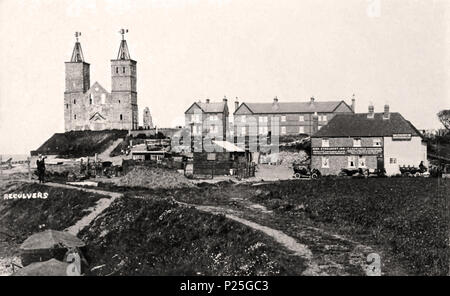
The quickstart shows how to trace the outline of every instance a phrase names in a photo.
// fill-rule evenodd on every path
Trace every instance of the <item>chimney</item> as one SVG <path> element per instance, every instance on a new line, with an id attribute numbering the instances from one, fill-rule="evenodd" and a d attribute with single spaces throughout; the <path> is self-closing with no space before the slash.
<path id="1" fill-rule="evenodd" d="M 278 110 L 279 108 L 278 99 L 276 96 L 273 100 L 272 108 L 275 110 Z"/>
<path id="2" fill-rule="evenodd" d="M 313 104 L 315 100 L 315 98 L 313 97 L 310 98 L 310 103 Z"/>
<path id="3" fill-rule="evenodd" d="M 318 117 L 317 112 L 315 112 L 312 117 L 312 134 L 315 134 L 318 130 Z"/>
<path id="4" fill-rule="evenodd" d="M 351 108 L 354 114 L 355 112 L 355 94 L 353 94 L 351 102 L 353 102 L 351 104 Z"/>
<path id="5" fill-rule="evenodd" d="M 239 105 L 238 97 L 236 97 L 235 104 L 235 111 L 238 109 Z"/>
<path id="6" fill-rule="evenodd" d="M 225 97 L 224 95 L 223 102 L 227 102 L 227 100 L 226 95 Z"/>
<path id="7" fill-rule="evenodd" d="M 368 113 L 367 118 L 374 118 L 374 107 L 372 103 L 368 106 Z"/>
<path id="8" fill-rule="evenodd" d="M 383 119 L 388 119 L 390 118 L 389 105 L 387 104 L 385 104 L 384 107 Z"/>
<path id="9" fill-rule="evenodd" d="M 206 103 L 209 104 L 210 103 L 210 99 L 206 99 Z"/>

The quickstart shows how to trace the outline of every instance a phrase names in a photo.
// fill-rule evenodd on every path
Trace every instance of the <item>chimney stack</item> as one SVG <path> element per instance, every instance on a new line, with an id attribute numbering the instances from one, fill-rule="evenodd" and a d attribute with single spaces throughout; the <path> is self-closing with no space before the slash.
<path id="1" fill-rule="evenodd" d="M 227 100 L 226 95 L 225 97 L 224 95 L 223 102 L 227 102 Z"/>
<path id="2" fill-rule="evenodd" d="M 312 134 L 315 134 L 318 130 L 318 117 L 317 112 L 315 112 L 312 117 L 312 123 L 313 121 L 312 130 Z"/>
<path id="3" fill-rule="evenodd" d="M 313 104 L 315 100 L 315 98 L 313 97 L 310 98 L 310 103 Z"/>
<path id="4" fill-rule="evenodd" d="M 389 105 L 387 104 L 384 105 L 384 110 L 383 119 L 388 119 L 390 118 Z"/>
<path id="5" fill-rule="evenodd" d="M 238 109 L 239 105 L 238 97 L 236 97 L 235 104 L 235 111 Z"/>
<path id="6" fill-rule="evenodd" d="M 354 114 L 355 112 L 355 94 L 353 94 L 352 99 L 351 108 Z"/>
<path id="7" fill-rule="evenodd" d="M 210 99 L 206 99 L 206 103 L 209 104 L 210 103 Z"/>
<path id="8" fill-rule="evenodd" d="M 368 108 L 368 113 L 367 117 L 370 118 L 374 118 L 374 107 L 372 103 L 371 103 Z"/>
<path id="9" fill-rule="evenodd" d="M 277 110 L 279 109 L 278 99 L 276 96 L 273 100 L 272 109 Z"/>

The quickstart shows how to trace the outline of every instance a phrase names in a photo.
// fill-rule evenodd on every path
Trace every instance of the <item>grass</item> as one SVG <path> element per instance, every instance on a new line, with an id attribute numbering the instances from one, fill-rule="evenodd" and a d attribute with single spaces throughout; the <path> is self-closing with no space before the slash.
<path id="1" fill-rule="evenodd" d="M 86 214 L 84 210 L 95 205 L 98 200 L 105 197 L 100 195 L 71 189 L 56 188 L 38 184 L 18 183 L 14 185 L 6 185 L 2 186 L 2 197 L 0 201 L 0 230 L 3 234 L 2 239 L 20 243 L 33 233 L 47 229 L 62 230 L 74 224 Z M 48 199 L 26 199 L 4 200 L 3 194 L 12 193 L 38 193 L 36 192 L 48 193 Z"/>
<path id="2" fill-rule="evenodd" d="M 50 154 L 57 155 L 61 157 L 77 158 L 78 157 L 93 156 L 97 153 L 101 153 L 111 145 L 117 139 L 126 137 L 128 131 L 124 130 L 106 130 L 102 131 L 72 131 L 64 133 L 56 133 L 35 151 L 31 154 L 36 154 L 40 153 L 50 155 Z"/>
<path id="3" fill-rule="evenodd" d="M 88 244 L 86 254 L 91 263 L 91 267 L 106 265 L 91 272 L 95 275 L 299 275 L 305 268 L 303 260 L 280 249 L 278 244 L 264 235 L 245 226 L 221 216 L 204 213 L 192 208 L 182 207 L 167 198 L 148 198 L 140 199 L 127 197 L 118 200 L 87 229 L 80 234 Z"/>
<path id="4" fill-rule="evenodd" d="M 322 225 L 337 232 L 368 243 L 379 246 L 393 256 L 391 259 L 402 264 L 409 274 L 420 275 L 447 275 L 449 271 L 449 207 L 450 185 L 449 180 L 420 178 L 408 179 L 367 179 L 359 180 L 337 179 L 323 179 L 317 182 L 302 182 L 288 181 L 261 188 L 261 192 L 252 199 L 262 204 L 291 220 L 297 217 L 303 220 L 308 218 L 314 225 Z"/>

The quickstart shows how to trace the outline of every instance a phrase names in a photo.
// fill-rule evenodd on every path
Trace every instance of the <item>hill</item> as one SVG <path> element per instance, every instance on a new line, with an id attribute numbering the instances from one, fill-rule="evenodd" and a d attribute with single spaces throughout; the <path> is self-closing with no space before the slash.
<path id="1" fill-rule="evenodd" d="M 97 153 L 100 153 L 107 149 L 113 142 L 120 138 L 125 138 L 128 133 L 126 130 L 105 130 L 101 131 L 72 131 L 64 133 L 56 133 L 37 149 L 38 150 L 31 151 L 31 155 L 36 155 L 40 154 L 49 155 L 58 155 L 59 157 L 74 158 L 85 156 L 93 156 Z"/>

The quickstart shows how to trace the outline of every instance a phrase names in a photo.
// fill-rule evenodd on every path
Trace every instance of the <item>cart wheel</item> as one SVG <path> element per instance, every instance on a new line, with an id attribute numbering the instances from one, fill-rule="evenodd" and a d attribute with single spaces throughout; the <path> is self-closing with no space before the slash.
<path id="1" fill-rule="evenodd" d="M 319 175 L 317 173 L 313 173 L 311 176 L 311 179 L 319 179 Z"/>
<path id="2" fill-rule="evenodd" d="M 301 177 L 300 173 L 296 173 L 294 174 L 294 178 L 300 179 L 299 178 Z"/>

